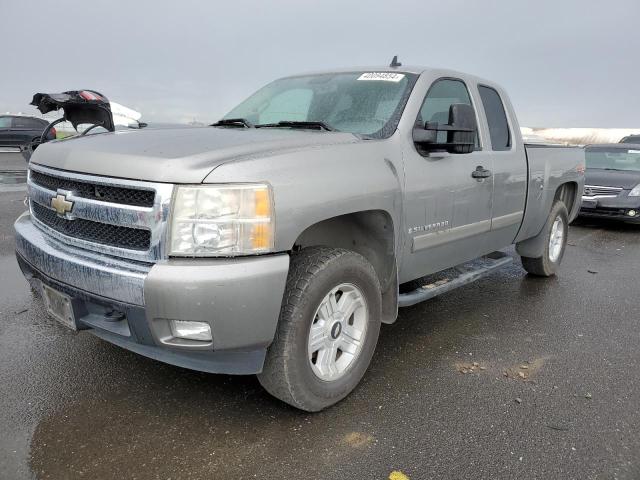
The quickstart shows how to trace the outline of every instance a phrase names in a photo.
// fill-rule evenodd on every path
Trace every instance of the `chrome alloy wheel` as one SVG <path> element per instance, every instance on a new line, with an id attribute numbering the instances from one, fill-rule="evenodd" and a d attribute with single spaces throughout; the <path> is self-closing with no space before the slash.
<path id="1" fill-rule="evenodd" d="M 353 284 L 344 283 L 332 288 L 328 294 L 324 297 L 316 311 L 309 331 L 308 344 L 308 359 L 313 372 L 320 379 L 326 381 L 334 381 L 340 379 L 355 362 L 362 350 L 367 331 L 368 317 L 368 311 L 365 298 L 361 290 Z"/>
<path id="2" fill-rule="evenodd" d="M 559 258 L 563 248 L 565 231 L 563 219 L 558 215 L 555 220 L 552 227 L 549 242 L 549 257 L 550 261 L 555 263 Z"/>

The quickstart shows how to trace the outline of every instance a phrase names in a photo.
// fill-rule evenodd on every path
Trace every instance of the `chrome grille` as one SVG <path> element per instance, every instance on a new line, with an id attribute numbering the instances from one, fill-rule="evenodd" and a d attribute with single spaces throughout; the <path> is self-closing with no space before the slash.
<path id="1" fill-rule="evenodd" d="M 165 257 L 165 236 L 173 185 L 96 176 L 58 170 L 31 163 L 27 183 L 33 222 L 50 236 L 58 239 L 67 244 L 113 256 L 145 262 L 154 262 Z M 53 210 L 51 200 L 58 195 L 63 195 L 65 199 L 73 204 L 70 211 L 60 215 Z M 148 202 L 151 197 L 152 201 L 150 207 L 132 203 Z"/>
<path id="2" fill-rule="evenodd" d="M 126 188 L 110 186 L 102 184 L 75 180 L 46 174 L 38 171 L 33 171 L 31 175 L 32 182 L 50 190 L 55 191 L 61 189 L 75 192 L 77 196 L 106 202 L 145 207 L 152 207 L 154 201 L 155 193 L 153 190 Z"/>
<path id="3" fill-rule="evenodd" d="M 583 196 L 590 197 L 613 196 L 613 197 L 618 196 L 623 189 L 622 188 L 614 187 L 601 186 L 585 185 L 583 193 Z"/>
<path id="4" fill-rule="evenodd" d="M 150 230 L 133 228 L 113 225 L 82 219 L 69 220 L 60 216 L 53 210 L 32 201 L 31 206 L 32 212 L 36 219 L 42 222 L 59 233 L 79 239 L 100 244 L 135 250 L 148 250 L 150 245 Z"/>

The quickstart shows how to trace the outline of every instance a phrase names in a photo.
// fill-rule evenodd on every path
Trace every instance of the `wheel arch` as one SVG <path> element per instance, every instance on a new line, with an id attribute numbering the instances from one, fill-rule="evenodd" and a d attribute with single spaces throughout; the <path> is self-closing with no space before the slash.
<path id="1" fill-rule="evenodd" d="M 565 205 L 569 214 L 569 220 L 572 221 L 577 214 L 580 207 L 580 202 L 576 201 L 578 197 L 577 193 L 578 187 L 577 182 L 571 181 L 559 185 L 555 193 L 553 203 L 558 200 L 562 201 Z"/>
<path id="2" fill-rule="evenodd" d="M 567 208 L 569 222 L 572 220 L 580 207 L 580 202 L 576 201 L 578 184 L 575 182 L 571 181 L 558 185 L 554 193 L 554 196 L 550 203 L 547 213 L 548 216 L 553 207 L 558 200 L 562 201 Z M 548 217 L 543 224 L 541 230 L 536 236 L 521 241 L 516 244 L 516 250 L 519 255 L 524 257 L 535 258 L 542 256 L 544 253 L 546 245 L 546 228 L 548 221 Z"/>
<path id="3" fill-rule="evenodd" d="M 324 246 L 351 250 L 363 256 L 373 267 L 381 284 L 383 323 L 393 323 L 397 315 L 397 303 L 398 283 L 396 257 L 396 233 L 392 216 L 387 211 L 375 209 L 354 212 L 331 217 L 317 222 L 309 226 L 299 234 L 294 243 L 293 250 L 297 250 L 314 246 Z"/>

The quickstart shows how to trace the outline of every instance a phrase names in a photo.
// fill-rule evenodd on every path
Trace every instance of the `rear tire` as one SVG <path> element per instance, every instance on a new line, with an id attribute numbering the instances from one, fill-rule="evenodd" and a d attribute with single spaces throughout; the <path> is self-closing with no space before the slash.
<path id="1" fill-rule="evenodd" d="M 361 255 L 347 250 L 322 247 L 311 247 L 292 254 L 290 268 L 276 335 L 267 353 L 262 373 L 258 375 L 258 380 L 269 393 L 294 407 L 311 412 L 319 411 L 340 401 L 355 388 L 368 368 L 376 346 L 381 322 L 381 296 L 379 280 L 371 264 Z"/>
<path id="2" fill-rule="evenodd" d="M 568 213 L 565 204 L 560 201 L 556 201 L 552 208 L 544 228 L 545 234 L 545 247 L 543 255 L 539 257 L 521 257 L 523 268 L 530 274 L 537 276 L 548 277 L 556 274 L 565 252 L 568 235 Z"/>

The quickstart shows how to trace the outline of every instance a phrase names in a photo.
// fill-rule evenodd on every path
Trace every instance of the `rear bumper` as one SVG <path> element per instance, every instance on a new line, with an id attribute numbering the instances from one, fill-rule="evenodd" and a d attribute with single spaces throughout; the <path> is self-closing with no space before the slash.
<path id="1" fill-rule="evenodd" d="M 119 260 L 63 244 L 45 234 L 31 222 L 29 214 L 25 213 L 15 222 L 17 258 L 23 273 L 36 290 L 45 284 L 70 296 L 78 328 L 87 330 L 105 340 L 145 356 L 186 368 L 215 373 L 249 374 L 261 372 L 267 348 L 274 336 L 289 266 L 289 256 L 285 254 L 231 259 L 183 260 L 168 260 L 154 265 Z M 188 341 L 172 337 L 167 325 L 171 319 L 208 322 L 214 338 L 212 342 Z M 113 310 L 123 313 L 123 318 L 115 321 L 106 314 Z"/>

